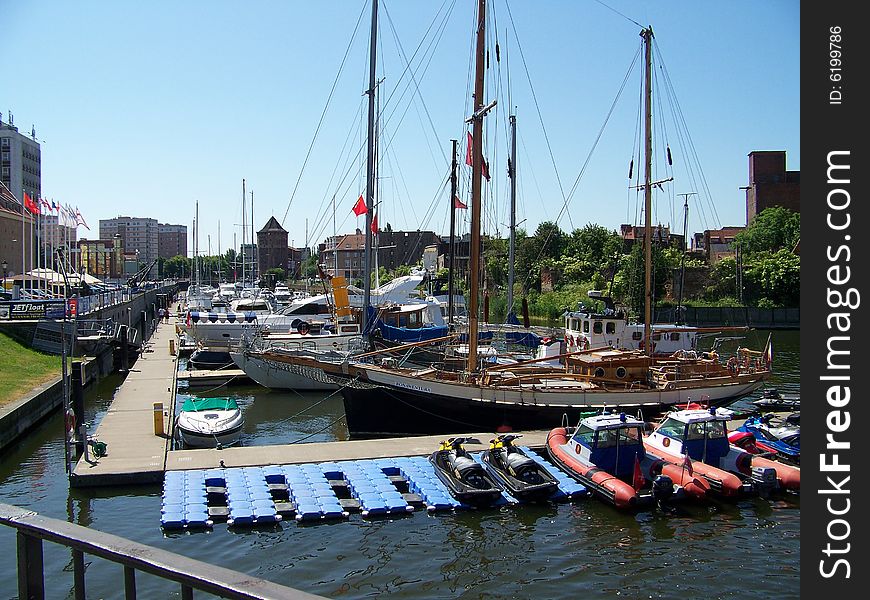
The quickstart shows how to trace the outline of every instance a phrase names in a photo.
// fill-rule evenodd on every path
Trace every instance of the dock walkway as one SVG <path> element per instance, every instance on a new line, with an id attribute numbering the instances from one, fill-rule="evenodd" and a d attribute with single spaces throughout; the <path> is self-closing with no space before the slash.
<path id="1" fill-rule="evenodd" d="M 106 414 L 95 432 L 90 432 L 90 436 L 107 444 L 107 455 L 87 463 L 82 457 L 74 468 L 71 484 L 75 486 L 151 483 L 162 481 L 170 440 L 169 435 L 159 436 L 154 433 L 154 403 L 162 402 L 165 410 L 170 412 L 175 394 L 175 378 L 177 358 L 170 353 L 170 341 L 175 339 L 174 317 L 170 317 L 170 323 L 159 324 L 153 336 L 144 344 L 141 356 L 136 360 L 117 392 Z M 166 418 L 165 427 L 169 424 Z"/>

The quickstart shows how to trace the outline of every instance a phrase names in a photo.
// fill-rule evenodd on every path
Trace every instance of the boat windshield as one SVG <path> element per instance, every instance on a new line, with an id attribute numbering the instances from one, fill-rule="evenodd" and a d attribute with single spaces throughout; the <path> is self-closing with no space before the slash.
<path id="1" fill-rule="evenodd" d="M 595 431 L 589 427 L 581 424 L 572 438 L 577 442 L 589 447 L 591 447 L 594 441 Z"/>
<path id="2" fill-rule="evenodd" d="M 711 439 L 716 438 L 722 438 L 726 437 L 724 422 L 720 421 L 708 421 L 689 424 L 687 436 L 687 440 L 705 439 L 705 429 L 707 437 Z"/>
<path id="3" fill-rule="evenodd" d="M 657 432 L 668 437 L 676 439 L 682 439 L 686 425 L 682 422 L 672 418 L 668 418 L 657 428 Z"/>
<path id="4" fill-rule="evenodd" d="M 640 442 L 640 429 L 635 427 L 623 427 L 615 429 L 607 429 L 599 430 L 596 448 L 600 449 L 614 447 L 617 443 L 621 446 L 628 445 L 638 445 Z"/>

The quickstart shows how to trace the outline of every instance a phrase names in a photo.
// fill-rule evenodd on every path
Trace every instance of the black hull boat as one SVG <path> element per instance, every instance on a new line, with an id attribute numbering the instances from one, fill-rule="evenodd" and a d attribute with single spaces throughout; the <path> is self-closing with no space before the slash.
<path id="1" fill-rule="evenodd" d="M 539 463 L 527 455 L 519 448 L 513 445 L 514 441 L 522 435 L 516 434 L 503 434 L 490 441 L 490 448 L 483 452 L 481 458 L 485 468 L 501 486 L 512 496 L 518 500 L 525 502 L 544 500 L 550 497 L 557 491 L 558 483 L 554 476 Z"/>
<path id="2" fill-rule="evenodd" d="M 467 439 L 460 437 L 448 439 L 442 442 L 440 448 L 431 455 L 429 459 L 433 466 L 436 474 L 448 489 L 453 497 L 463 504 L 478 507 L 490 506 L 500 499 L 502 490 L 483 466 L 474 460 L 462 445 Z"/>
<path id="3" fill-rule="evenodd" d="M 588 407 L 567 408 L 562 406 L 503 404 L 430 394 L 426 395 L 379 387 L 355 388 L 349 386 L 342 388 L 342 393 L 347 425 L 350 436 L 355 439 L 397 436 L 431 435 L 449 433 L 475 433 L 489 431 L 505 432 L 531 430 L 548 430 L 566 414 L 575 421 L 584 413 L 589 411 Z"/>
<path id="4" fill-rule="evenodd" d="M 198 370 L 216 370 L 226 368 L 233 365 L 233 361 L 228 351 L 196 350 L 189 358 L 188 363 L 189 367 Z"/>

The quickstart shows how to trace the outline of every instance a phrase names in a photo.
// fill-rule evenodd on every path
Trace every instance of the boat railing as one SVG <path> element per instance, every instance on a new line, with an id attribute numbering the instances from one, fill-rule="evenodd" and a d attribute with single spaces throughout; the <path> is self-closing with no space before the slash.
<path id="1" fill-rule="evenodd" d="M 29 510 L 0 502 L 0 524 L 15 528 L 17 532 L 18 598 L 41 599 L 46 597 L 44 577 L 43 540 L 70 547 L 72 553 L 73 573 L 73 596 L 76 600 L 85 598 L 85 554 L 96 556 L 123 566 L 124 592 L 128 600 L 136 598 L 136 571 L 141 571 L 180 584 L 181 598 L 193 598 L 193 590 L 203 591 L 220 597 L 234 599 L 311 599 L 320 597 L 247 574 L 210 564 L 171 552 L 65 521 L 43 516 Z"/>

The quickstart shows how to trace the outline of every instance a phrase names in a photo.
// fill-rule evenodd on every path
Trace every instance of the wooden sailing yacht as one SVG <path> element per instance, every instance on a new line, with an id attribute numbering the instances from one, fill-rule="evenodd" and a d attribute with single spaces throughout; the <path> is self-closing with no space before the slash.
<path id="1" fill-rule="evenodd" d="M 552 428 L 566 416 L 573 423 L 586 411 L 603 407 L 642 410 L 647 414 L 658 412 L 668 406 L 693 400 L 715 403 L 742 397 L 759 388 L 771 370 L 764 354 L 741 348 L 733 364 L 723 365 L 716 356 L 699 357 L 680 355 L 661 359 L 650 356 L 651 190 L 651 29 L 641 32 L 646 46 L 646 175 L 645 180 L 646 226 L 645 247 L 646 269 L 645 352 L 608 348 L 583 350 L 555 356 L 564 362 L 558 369 L 540 360 L 481 368 L 478 356 L 481 189 L 482 185 L 482 119 L 495 104 L 484 105 L 485 30 L 486 0 L 478 0 L 474 109 L 471 118 L 473 131 L 470 268 L 471 280 L 468 302 L 468 357 L 465 370 L 451 371 L 434 368 L 401 368 L 390 357 L 373 353 L 331 361 L 315 356 L 275 357 L 281 368 L 340 383 L 350 437 L 518 430 Z"/>

